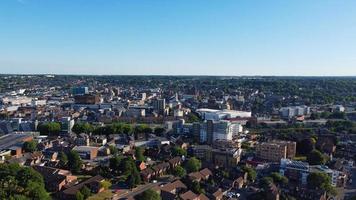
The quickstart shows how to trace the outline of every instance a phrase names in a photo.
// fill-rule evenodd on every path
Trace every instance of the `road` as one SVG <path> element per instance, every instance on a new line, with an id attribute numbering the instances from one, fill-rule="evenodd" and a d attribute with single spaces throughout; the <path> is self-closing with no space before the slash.
<path id="1" fill-rule="evenodd" d="M 164 182 L 158 182 L 156 183 L 148 183 L 144 185 L 141 185 L 133 189 L 132 191 L 128 189 L 123 191 L 123 192 L 114 197 L 113 196 L 113 200 L 116 200 L 125 199 L 129 197 L 133 197 L 143 192 L 148 189 L 150 189 L 156 186 L 158 186 Z"/>

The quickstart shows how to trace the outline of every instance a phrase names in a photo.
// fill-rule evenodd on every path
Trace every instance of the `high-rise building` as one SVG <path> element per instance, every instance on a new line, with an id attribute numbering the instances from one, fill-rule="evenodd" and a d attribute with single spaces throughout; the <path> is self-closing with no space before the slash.
<path id="1" fill-rule="evenodd" d="M 166 105 L 165 99 L 156 99 L 152 100 L 152 105 L 154 110 L 158 112 L 158 113 L 163 115 L 165 111 Z"/>
<path id="2" fill-rule="evenodd" d="M 89 94 L 89 90 L 88 87 L 75 87 L 73 88 L 72 89 L 72 93 L 74 96 L 78 95 L 82 95 Z"/>
<path id="3" fill-rule="evenodd" d="M 233 136 L 238 134 L 241 129 L 240 128 L 241 125 L 237 123 L 233 123 L 229 121 L 225 120 L 214 121 L 212 120 L 207 120 L 207 121 L 201 124 L 200 127 L 200 142 L 203 143 L 205 142 L 212 145 L 215 140 L 232 140 Z"/>

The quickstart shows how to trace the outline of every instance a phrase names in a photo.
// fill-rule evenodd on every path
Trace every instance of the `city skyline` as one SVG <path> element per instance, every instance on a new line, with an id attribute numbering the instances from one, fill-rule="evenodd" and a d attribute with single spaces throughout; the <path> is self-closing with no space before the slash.
<path id="1" fill-rule="evenodd" d="M 356 76 L 356 26 L 356 15 L 353 11 L 356 1 L 321 1 L 229 1 L 137 1 L 119 0 L 97 1 L 74 1 L 4 0 L 0 5 L 0 67 L 2 74 L 63 74 L 96 75 L 208 75 L 241 76 L 259 75 L 264 76 Z"/>

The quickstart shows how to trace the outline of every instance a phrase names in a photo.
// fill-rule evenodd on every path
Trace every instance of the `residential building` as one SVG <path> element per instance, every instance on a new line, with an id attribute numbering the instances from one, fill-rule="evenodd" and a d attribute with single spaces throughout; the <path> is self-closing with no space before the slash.
<path id="1" fill-rule="evenodd" d="M 296 153 L 296 142 L 288 141 L 280 141 L 274 140 L 276 141 L 264 142 L 256 145 L 256 156 L 261 159 L 270 161 L 275 162 L 280 162 L 281 159 L 290 158 L 294 158 Z"/>

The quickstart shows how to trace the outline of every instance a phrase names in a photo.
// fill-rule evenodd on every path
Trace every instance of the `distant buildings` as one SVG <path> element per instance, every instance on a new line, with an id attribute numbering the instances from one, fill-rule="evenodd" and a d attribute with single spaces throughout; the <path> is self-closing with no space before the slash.
<path id="1" fill-rule="evenodd" d="M 299 116 L 308 115 L 310 114 L 310 107 L 303 105 L 305 106 L 298 106 L 282 107 L 279 111 L 282 117 L 285 118 L 291 118 Z"/>
<path id="2" fill-rule="evenodd" d="M 228 110 L 217 110 L 213 109 L 201 108 L 202 109 L 197 109 L 196 112 L 200 115 L 203 120 L 218 120 L 236 118 L 247 118 L 251 117 L 251 112 L 244 111 Z"/>
<path id="3" fill-rule="evenodd" d="M 97 104 L 101 102 L 101 100 L 99 96 L 98 95 L 94 95 L 86 94 L 84 95 L 78 95 L 74 97 L 76 105 L 77 104 Z"/>
<path id="4" fill-rule="evenodd" d="M 278 162 L 282 159 L 290 158 L 294 158 L 296 153 L 296 142 L 286 141 L 273 141 L 269 142 L 264 142 L 256 145 L 256 156 L 261 159 L 270 161 L 274 162 Z"/>

